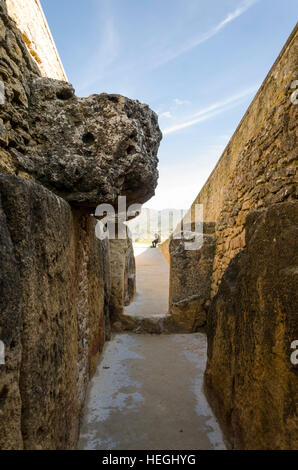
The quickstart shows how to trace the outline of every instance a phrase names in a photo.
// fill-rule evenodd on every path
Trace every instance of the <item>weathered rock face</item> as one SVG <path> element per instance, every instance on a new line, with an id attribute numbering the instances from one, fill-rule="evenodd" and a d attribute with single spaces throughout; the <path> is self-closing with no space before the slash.
<path id="1" fill-rule="evenodd" d="M 77 437 L 79 415 L 90 376 L 93 372 L 105 338 L 105 320 L 109 301 L 107 248 L 94 237 L 95 221 L 91 218 L 72 211 L 67 203 L 38 184 L 13 176 L 0 176 L 1 212 L 1 270 L 0 283 L 1 313 L 0 317 L 1 337 L 5 344 L 6 354 L 6 364 L 0 368 L 1 423 L 0 432 L 0 449 L 24 448 L 29 449 L 65 449 L 74 447 Z"/>
<path id="2" fill-rule="evenodd" d="M 192 332 L 205 325 L 206 321 L 206 312 L 210 303 L 211 287 L 211 279 L 215 250 L 215 228 L 213 223 L 203 223 L 203 235 L 199 235 L 202 239 L 202 245 L 200 249 L 192 250 L 188 250 L 186 245 L 194 242 L 193 238 L 195 234 L 199 241 L 198 235 L 194 231 L 194 225 L 190 227 L 191 231 L 180 233 L 178 239 L 175 235 L 170 242 L 170 289 L 169 308 L 170 316 L 167 320 L 168 328 L 180 331 Z"/>
<path id="3" fill-rule="evenodd" d="M 121 320 L 124 305 L 128 305 L 135 294 L 136 288 L 136 277 L 134 253 L 131 239 L 128 235 L 126 239 L 119 239 L 109 240 L 110 272 L 111 283 L 110 306 L 110 317 L 112 323 L 119 323 Z"/>
<path id="4" fill-rule="evenodd" d="M 297 205 L 297 105 L 293 96 L 297 81 L 297 37 L 298 29 L 297 24 L 252 102 L 206 183 L 195 200 L 184 220 L 196 221 L 196 204 L 203 205 L 205 222 L 215 222 L 216 245 L 213 266 L 210 275 L 212 305 L 207 314 L 208 334 L 208 362 L 206 381 L 209 396 L 235 448 L 286 449 L 297 447 L 297 425 L 294 421 L 295 405 L 297 398 L 297 371 L 290 362 L 290 343 L 298 338 L 298 333 L 294 326 L 294 317 L 297 313 L 297 296 L 294 284 L 297 280 L 297 262 L 294 244 Z M 195 253 L 182 258 L 173 269 L 171 290 L 180 296 L 178 285 L 182 285 L 182 274 L 188 280 L 183 287 L 187 293 L 198 263 Z M 193 321 L 194 312 L 202 307 L 179 298 L 172 311 L 182 326 L 181 318 Z M 168 260 L 171 250 L 176 257 L 173 242 L 169 238 L 161 247 L 162 252 Z M 200 293 L 200 278 L 204 279 L 208 271 L 197 274 L 198 284 L 192 294 Z M 265 211 L 254 222 L 252 214 L 261 209 Z M 250 216 L 245 226 L 246 216 L 252 212 Z"/>
<path id="5" fill-rule="evenodd" d="M 161 138 L 156 115 L 148 106 L 118 95 L 93 95 L 88 98 L 77 98 L 70 84 L 46 78 L 37 78 L 32 82 L 29 108 L 30 112 L 29 128 L 33 137 L 27 147 L 25 156 L 14 151 L 15 165 L 20 171 L 25 172 L 71 203 L 81 206 L 94 207 L 101 203 L 113 203 L 118 195 L 127 195 L 127 204 L 146 202 L 153 194 L 157 183 L 157 152 Z"/>
<path id="6" fill-rule="evenodd" d="M 128 246 L 125 259 L 124 285 L 124 307 L 130 304 L 136 292 L 136 266 L 132 240 L 131 238 L 128 238 Z"/>
<path id="7" fill-rule="evenodd" d="M 20 153 L 24 153 L 26 145 L 30 139 L 28 120 L 28 104 L 30 92 L 30 84 L 31 80 L 39 76 L 39 71 L 37 66 L 31 57 L 23 41 L 21 34 L 12 21 L 8 18 L 4 0 L 0 1 L 0 80 L 4 86 L 4 90 L 0 84 L 0 173 L 16 174 L 17 170 L 14 164 L 13 149 L 17 149 Z"/>
<path id="8" fill-rule="evenodd" d="M 115 204 L 117 195 L 127 195 L 128 203 L 145 202 L 154 192 L 157 180 L 157 150 L 161 136 L 155 115 L 147 106 L 117 95 L 94 95 L 85 99 L 75 98 L 72 86 L 64 82 L 40 78 L 40 72 L 31 57 L 15 24 L 8 18 L 4 1 L 0 0 L 0 79 L 4 86 L 0 82 L 0 340 L 5 343 L 6 363 L 0 366 L 0 449 L 70 449 L 76 445 L 80 413 L 88 381 L 95 369 L 104 341 L 110 335 L 110 271 L 108 243 L 95 238 L 95 219 L 88 214 L 100 202 Z M 133 266 L 128 245 L 123 260 L 127 291 L 123 288 L 123 301 L 132 295 L 133 287 L 128 280 L 132 280 Z"/>
<path id="9" fill-rule="evenodd" d="M 223 277 L 218 293 L 214 298 L 207 318 L 208 350 L 208 361 L 206 373 L 206 383 L 208 394 L 234 448 L 247 449 L 295 449 L 297 445 L 298 430 L 297 417 L 298 369 L 290 361 L 291 351 L 291 343 L 298 338 L 297 305 L 298 260 L 297 253 L 298 231 L 298 202 L 286 202 L 270 207 L 263 211 L 253 211 L 246 219 L 246 248 L 237 255 L 231 262 Z"/>
<path id="10" fill-rule="evenodd" d="M 7 224 L 6 216 L 2 206 L 2 197 L 0 197 L 0 309 L 0 336 L 5 346 L 5 361 L 9 364 L 9 368 L 0 364 L 0 449 L 21 449 L 23 446 L 23 442 L 21 430 L 21 397 L 19 387 L 21 357 L 22 353 L 21 336 L 22 323 L 21 314 L 21 285 L 19 272 L 13 244 Z"/>
<path id="11" fill-rule="evenodd" d="M 21 33 L 9 19 L 4 5 L 1 1 L 0 6 L 0 78 L 4 85 L 4 101 L 0 90 L 0 172 L 16 174 L 20 176 L 33 178 L 71 203 L 81 206 L 92 208 L 103 202 L 114 204 L 117 195 L 126 195 L 128 204 L 145 202 L 153 195 L 157 182 L 157 152 L 161 137 L 156 114 L 148 106 L 118 95 L 93 95 L 88 98 L 77 98 L 71 85 L 66 82 L 40 77 L 40 72 L 25 46 Z"/>

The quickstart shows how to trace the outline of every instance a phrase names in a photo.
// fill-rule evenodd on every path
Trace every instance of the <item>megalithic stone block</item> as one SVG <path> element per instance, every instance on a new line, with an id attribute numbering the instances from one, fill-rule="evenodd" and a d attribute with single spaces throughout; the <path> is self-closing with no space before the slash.
<path id="1" fill-rule="evenodd" d="M 145 202 L 153 196 L 158 177 L 157 164 L 157 152 L 162 135 L 158 125 L 157 115 L 146 105 L 119 95 L 99 94 L 84 98 L 77 98 L 70 83 L 44 78 L 37 78 L 31 83 L 30 111 L 29 126 L 34 137 L 26 149 L 26 156 L 14 151 L 15 165 L 21 171 L 26 172 L 48 188 L 71 203 L 93 209 L 100 203 L 113 203 L 118 195 L 127 195 L 127 205 Z"/>

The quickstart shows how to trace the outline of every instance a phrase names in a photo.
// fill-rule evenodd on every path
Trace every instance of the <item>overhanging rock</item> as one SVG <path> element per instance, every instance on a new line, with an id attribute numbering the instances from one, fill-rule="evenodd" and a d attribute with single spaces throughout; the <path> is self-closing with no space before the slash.
<path id="1" fill-rule="evenodd" d="M 104 93 L 83 98 L 76 97 L 72 86 L 68 83 L 46 78 L 37 78 L 32 82 L 29 107 L 30 123 L 30 133 L 33 137 L 26 149 L 26 155 L 21 155 L 16 149 L 14 153 L 15 163 L 19 171 L 27 173 L 46 187 L 73 204 L 93 208 L 102 203 L 114 203 L 118 195 L 127 195 L 127 205 L 135 203 L 143 203 L 153 196 L 158 177 L 157 164 L 157 152 L 162 135 L 158 125 L 157 115 L 146 105 L 119 95 L 109 95 Z"/>

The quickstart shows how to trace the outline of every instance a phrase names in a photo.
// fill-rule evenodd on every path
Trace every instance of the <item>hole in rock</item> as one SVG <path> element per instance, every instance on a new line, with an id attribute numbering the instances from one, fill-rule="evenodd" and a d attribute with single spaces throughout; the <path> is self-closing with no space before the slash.
<path id="1" fill-rule="evenodd" d="M 116 96 L 108 96 L 108 100 L 112 102 L 117 103 L 119 102 L 119 98 Z"/>
<path id="2" fill-rule="evenodd" d="M 60 90 L 56 93 L 57 98 L 61 100 L 67 100 L 73 97 L 73 90 L 70 88 L 64 88 Z"/>
<path id="3" fill-rule="evenodd" d="M 94 136 L 91 132 L 87 132 L 87 133 L 83 135 L 82 139 L 84 143 L 84 144 L 88 145 L 92 145 L 95 141 L 95 137 Z"/>
<path id="4" fill-rule="evenodd" d="M 3 406 L 5 400 L 8 394 L 8 389 L 7 385 L 5 385 L 0 392 L 0 405 Z"/>
<path id="5" fill-rule="evenodd" d="M 135 151 L 135 147 L 131 145 L 129 146 L 128 146 L 127 150 L 127 154 L 130 155 L 134 153 Z"/>

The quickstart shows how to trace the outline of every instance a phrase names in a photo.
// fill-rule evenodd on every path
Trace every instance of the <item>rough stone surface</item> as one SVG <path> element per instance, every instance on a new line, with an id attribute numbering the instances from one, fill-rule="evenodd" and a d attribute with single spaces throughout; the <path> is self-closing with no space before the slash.
<path id="1" fill-rule="evenodd" d="M 204 221 L 215 223 L 216 247 L 212 272 L 210 276 L 212 306 L 207 315 L 209 354 L 206 382 L 211 402 L 215 406 L 234 448 L 284 449 L 297 448 L 297 424 L 294 420 L 295 404 L 297 397 L 297 372 L 290 363 L 290 342 L 296 340 L 298 335 L 294 327 L 294 317 L 297 313 L 297 299 L 294 284 L 297 274 L 294 245 L 294 202 L 297 198 L 297 106 L 291 99 L 297 75 L 297 37 L 298 27 L 296 26 L 236 130 L 219 161 L 184 219 L 195 221 L 195 204 L 203 204 Z M 248 220 L 247 233 L 244 225 L 248 213 L 261 209 L 266 212 L 260 217 L 258 227 Z M 160 248 L 166 259 L 170 260 L 170 238 Z M 185 318 L 191 316 L 191 305 L 182 302 Z M 192 277 L 193 268 L 191 264 L 184 272 L 185 278 Z"/>
<path id="2" fill-rule="evenodd" d="M 136 292 L 136 266 L 133 246 L 131 238 L 128 238 L 128 245 L 125 260 L 124 283 L 124 306 L 128 306 L 133 299 Z"/>
<path id="3" fill-rule="evenodd" d="M 111 285 L 110 306 L 109 304 L 111 323 L 118 323 L 123 313 L 124 306 L 130 303 L 135 293 L 136 285 L 136 277 L 134 253 L 131 238 L 130 240 L 129 236 L 125 239 L 114 239 L 109 240 L 110 271 Z"/>
<path id="4" fill-rule="evenodd" d="M 143 203 L 151 197 L 157 184 L 157 152 L 161 138 L 161 133 L 158 126 L 157 115 L 147 106 L 119 95 L 93 95 L 87 98 L 77 98 L 70 84 L 44 78 L 37 78 L 31 85 L 29 130 L 34 137 L 26 148 L 26 156 L 14 152 L 15 164 L 18 169 L 29 174 L 44 185 L 71 203 L 81 206 L 94 207 L 101 203 L 113 204 L 118 195 L 127 195 L 127 205 L 135 203 Z"/>
<path id="5" fill-rule="evenodd" d="M 96 95 L 83 99 L 76 98 L 70 84 L 40 77 L 40 72 L 25 44 L 21 33 L 7 15 L 5 2 L 0 0 L 0 80 L 4 85 L 4 95 L 0 94 L 0 338 L 5 344 L 6 364 L 0 366 L 0 449 L 71 449 L 76 445 L 80 413 L 88 381 L 94 371 L 104 342 L 110 335 L 110 270 L 108 242 L 97 240 L 95 236 L 95 219 L 88 214 L 100 202 L 115 204 L 117 195 L 127 195 L 128 203 L 144 202 L 153 194 L 157 181 L 157 149 L 161 138 L 156 115 L 147 106 L 117 95 Z M 123 301 L 129 301 L 133 291 L 131 249 L 128 245 L 124 256 Z"/>
<path id="6" fill-rule="evenodd" d="M 67 203 L 37 183 L 13 176 L 0 176 L 1 212 L 1 249 L 4 255 L 1 259 L 1 312 L 0 319 L 1 333 L 6 349 L 6 364 L 0 367 L 0 393 L 1 417 L 4 423 L 0 428 L 0 449 L 24 448 L 29 449 L 71 449 L 76 443 L 80 410 L 82 406 L 88 381 L 95 369 L 104 341 L 104 322 L 109 300 L 108 295 L 107 248 L 93 236 L 96 222 L 90 217 L 72 211 Z"/>
<path id="7" fill-rule="evenodd" d="M 0 172 L 37 180 L 49 189 L 73 204 L 93 208 L 102 202 L 114 204 L 118 195 L 126 195 L 128 204 L 145 202 L 153 195 L 157 182 L 157 152 L 161 136 L 156 115 L 148 106 L 118 95 L 108 95 L 104 93 L 86 98 L 77 98 L 71 85 L 67 82 L 41 77 L 41 73 L 26 47 L 20 32 L 8 17 L 6 11 L 1 7 L 0 15 L 0 77 L 5 87 L 4 104 L 0 104 Z"/>
<path id="8" fill-rule="evenodd" d="M 286 202 L 274 205 L 263 211 L 253 211 L 248 215 L 246 223 L 246 248 L 231 261 L 223 277 L 218 293 L 214 298 L 208 314 L 207 326 L 208 348 L 208 360 L 206 374 L 206 384 L 209 397 L 234 448 L 239 449 L 297 449 L 298 428 L 297 424 L 298 368 L 290 362 L 292 340 L 298 339 L 297 304 L 298 259 L 297 254 L 298 230 L 298 202 Z"/>
<path id="9" fill-rule="evenodd" d="M 24 154 L 26 146 L 31 138 L 29 129 L 28 118 L 28 106 L 30 91 L 30 84 L 32 80 L 40 75 L 40 71 L 32 58 L 25 45 L 20 32 L 8 17 L 3 1 L 0 5 L 0 80 L 4 85 L 4 96 L 0 95 L 1 104 L 0 105 L 0 173 L 15 174 L 17 171 L 14 161 L 14 150 Z"/>
<path id="10" fill-rule="evenodd" d="M 128 331 L 133 332 L 139 334 L 145 333 L 152 334 L 162 334 L 171 332 L 166 328 L 166 317 L 162 316 L 163 317 L 139 317 L 132 315 L 122 315 L 120 319 L 121 320 L 115 329 L 115 331 L 119 332 Z"/>
<path id="11" fill-rule="evenodd" d="M 203 231 L 203 235 L 196 234 L 193 226 L 191 232 L 183 232 L 179 234 L 179 239 L 175 234 L 170 243 L 170 291 L 169 308 L 170 318 L 167 319 L 168 327 L 172 324 L 172 328 L 178 331 L 192 332 L 205 325 L 206 321 L 206 312 L 208 309 L 211 293 L 211 279 L 215 249 L 214 223 L 206 223 L 202 225 Z M 202 239 L 202 245 L 200 249 L 196 250 L 187 250 L 187 244 L 194 243 L 192 240 L 195 235 L 198 241 Z"/>
<path id="12" fill-rule="evenodd" d="M 23 442 L 21 430 L 21 397 L 19 387 L 21 358 L 22 354 L 21 333 L 22 320 L 21 317 L 21 283 L 12 239 L 7 224 L 6 216 L 2 206 L 2 198 L 0 195 L 0 308 L 0 336 L 5 346 L 5 355 L 6 365 L 0 365 L 0 449 L 23 449 Z M 1 275 L 5 272 L 5 276 Z"/>

